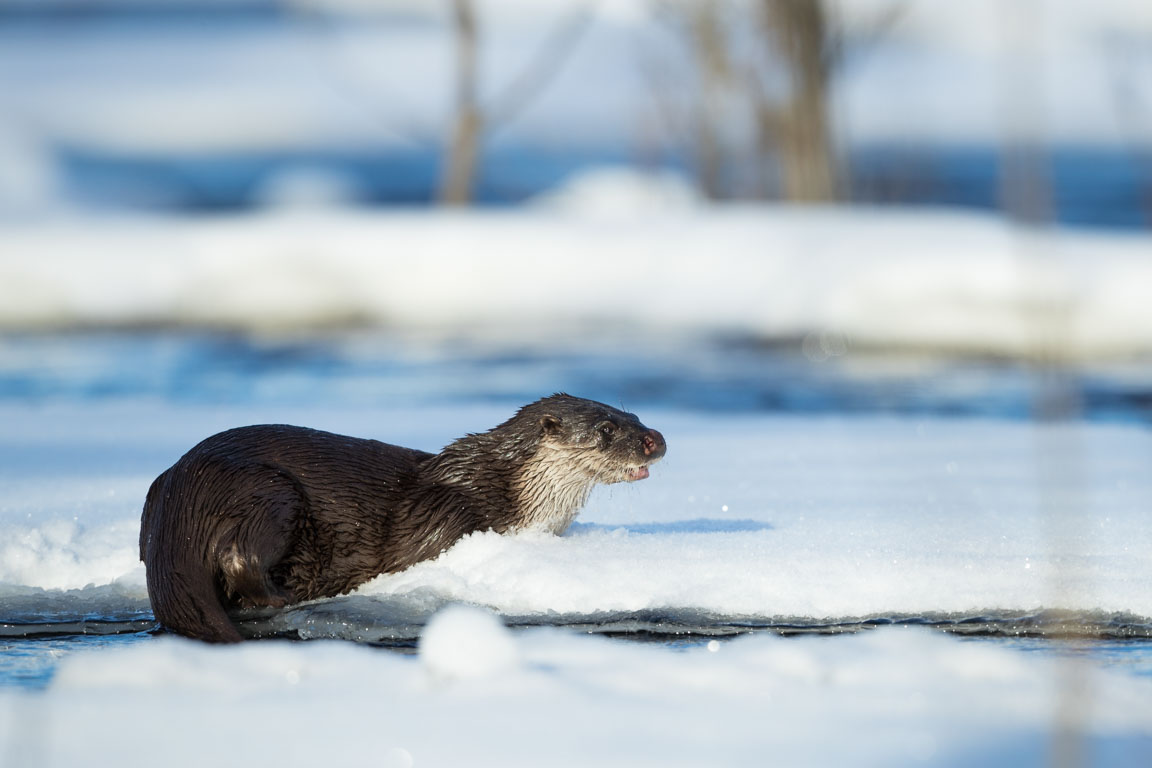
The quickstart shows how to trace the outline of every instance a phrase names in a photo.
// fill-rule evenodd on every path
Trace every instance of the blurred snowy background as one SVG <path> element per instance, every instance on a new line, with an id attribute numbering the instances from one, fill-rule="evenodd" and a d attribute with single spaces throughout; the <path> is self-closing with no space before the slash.
<path id="1" fill-rule="evenodd" d="M 316 374 L 315 355 L 352 369 L 367 355 L 363 335 L 302 345 L 301 334 L 365 329 L 383 359 L 533 356 L 571 361 L 560 376 L 523 377 L 514 392 L 485 375 L 476 394 L 513 400 L 556 386 L 581 387 L 594 396 L 707 408 L 917 410 L 1025 414 L 1033 364 L 1061 365 L 1077 407 L 1092 415 L 1145 418 L 1152 315 L 1145 287 L 1152 284 L 1152 12 L 1140 0 L 975 2 L 949 8 L 912 0 L 785 2 L 661 0 L 426 2 L 391 0 L 4 0 L 0 5 L 0 324 L 8 333 L 0 361 L 0 395 L 33 396 L 77 388 L 131 394 L 156 388 L 156 345 L 172 350 L 171 336 L 139 334 L 151 328 L 243 333 L 217 344 L 196 338 L 165 359 L 243 379 L 253 371 Z M 55 330 L 114 331 L 79 343 Z M 607 367 L 586 365 L 585 354 L 609 355 Z M 132 343 L 146 365 L 124 365 Z"/>
<path id="2" fill-rule="evenodd" d="M 975 2 L 948 9 L 910 0 L 861 0 L 815 3 L 661 0 L 430 2 L 323 0 L 4 0 L 0 15 L 0 326 L 9 329 L 192 327 L 252 331 L 360 328 L 507 338 L 563 330 L 724 336 L 827 359 L 855 351 L 1030 358 L 1060 356 L 1128 364 L 1152 350 L 1145 290 L 1152 209 L 1152 12 L 1139 0 Z"/>
<path id="3" fill-rule="evenodd" d="M 590 168 L 606 165 L 646 173 L 655 200 L 841 200 L 866 203 L 943 204 L 997 211 L 1018 204 L 1019 175 L 1035 171 L 1046 199 L 1040 212 L 1059 222 L 1147 229 L 1152 220 L 1148 175 L 1152 164 L 1152 19 L 1140 0 L 972 2 L 948 9 L 915 0 L 840 0 L 821 3 L 667 0 L 467 0 L 6 0 L 0 6 L 0 106 L 5 117 L 0 143 L 0 204 L 8 216 L 61 210 L 235 211 L 305 202 L 418 205 L 455 196 L 494 206 L 523 202 Z"/>

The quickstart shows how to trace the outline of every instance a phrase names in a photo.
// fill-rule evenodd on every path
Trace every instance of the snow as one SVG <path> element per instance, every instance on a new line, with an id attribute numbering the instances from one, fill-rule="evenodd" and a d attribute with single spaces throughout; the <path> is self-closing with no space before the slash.
<path id="1" fill-rule="evenodd" d="M 0 327 L 21 329 L 89 324 L 170 324 L 269 330 L 365 322 L 442 334 L 481 329 L 521 336 L 596 323 L 675 332 L 730 333 L 777 340 L 824 334 L 867 347 L 1023 356 L 1124 359 L 1152 352 L 1152 310 L 1141 287 L 1152 283 L 1152 239 L 1145 235 L 1092 234 L 1063 230 L 1021 231 L 991 217 L 945 212 L 875 210 L 866 208 L 682 207 L 653 212 L 652 190 L 640 183 L 599 178 L 592 199 L 632 199 L 633 214 L 595 215 L 605 207 L 586 200 L 573 210 L 526 209 L 495 212 L 271 212 L 259 216 L 209 219 L 74 219 L 14 225 L 0 229 Z"/>
<path id="2" fill-rule="evenodd" d="M 419 646 L 420 660 L 432 677 L 440 680 L 491 677 L 504 672 L 517 665 L 517 649 L 510 633 L 493 613 L 470 606 L 458 605 L 448 608 L 434 615 L 422 632 Z"/>
<path id="3" fill-rule="evenodd" d="M 944 9 L 932 2 L 902 3 L 893 20 L 873 41 L 864 41 L 855 61 L 841 77 L 838 110 L 843 135 L 871 142 L 921 140 L 961 143 L 1022 138 L 1055 143 L 1122 145 L 1148 129 L 1149 113 L 1137 106 L 1148 98 L 1146 69 L 1152 62 L 1146 54 L 1152 17 L 1142 0 L 1116 0 L 1089 4 L 1059 0 L 1036 0 L 1007 4 L 980 0 Z M 893 8 L 881 0 L 848 0 L 837 5 L 849 20 L 865 30 Z"/>
<path id="4" fill-rule="evenodd" d="M 1152 499 L 1146 468 L 1152 460 L 1152 434 L 1139 428 L 1082 423 L 1058 425 L 935 418 L 708 416 L 656 411 L 639 414 L 668 438 L 669 454 L 643 483 L 599 488 L 566 536 L 472 534 L 439 558 L 365 584 L 353 597 L 290 613 L 284 622 L 307 636 L 389 636 L 452 601 L 482 605 L 521 623 L 575 623 L 639 615 L 670 617 L 683 623 L 725 621 L 823 623 L 882 616 L 1022 616 L 1053 608 L 1086 612 L 1103 621 L 1116 614 L 1140 621 L 1152 616 L 1152 535 L 1142 517 Z M 0 404 L 5 431 L 0 444 L 0 584 L 7 595 L 23 594 L 30 588 L 79 591 L 37 593 L 44 612 L 56 604 L 88 606 L 85 612 L 147 610 L 143 571 L 135 552 L 139 510 L 150 480 L 206 434 L 240 423 L 294 422 L 436 451 L 459 433 L 484 429 L 506 418 L 511 408 L 428 406 L 406 410 L 92 404 L 34 409 Z"/>
<path id="5" fill-rule="evenodd" d="M 762 765 L 766 756 L 787 765 L 1042 765 L 1057 738 L 1086 751 L 1097 765 L 1138 766 L 1152 741 L 1152 680 L 908 629 L 870 632 L 850 637 L 795 639 L 758 636 L 677 651 L 540 630 L 511 633 L 483 622 L 515 659 L 480 676 L 443 677 L 422 644 L 419 661 L 352 644 L 264 642 L 223 649 L 172 638 L 66 657 L 52 686 L 42 695 L 0 690 L 0 743 L 27 765 L 124 765 L 162 760 L 171 766 L 264 763 L 298 767 L 340 761 L 388 765 Z M 455 634 L 454 651 L 436 650 L 440 665 L 475 654 L 468 642 L 477 617 L 452 610 L 434 632 Z"/>
<path id="6" fill-rule="evenodd" d="M 626 220 L 647 215 L 666 215 L 671 211 L 685 211 L 703 203 L 698 193 L 686 178 L 674 172 L 640 172 L 618 167 L 594 169 L 580 173 L 557 189 L 538 196 L 532 203 L 540 210 L 567 214 L 572 216 L 618 220 Z"/>

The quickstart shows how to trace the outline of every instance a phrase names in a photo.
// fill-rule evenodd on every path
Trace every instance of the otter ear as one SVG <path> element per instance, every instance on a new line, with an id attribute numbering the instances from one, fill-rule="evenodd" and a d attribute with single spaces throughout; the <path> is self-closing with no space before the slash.
<path id="1" fill-rule="evenodd" d="M 546 415 L 540 418 L 540 425 L 545 435 L 556 435 L 560 430 L 562 422 L 559 418 L 552 415 Z"/>

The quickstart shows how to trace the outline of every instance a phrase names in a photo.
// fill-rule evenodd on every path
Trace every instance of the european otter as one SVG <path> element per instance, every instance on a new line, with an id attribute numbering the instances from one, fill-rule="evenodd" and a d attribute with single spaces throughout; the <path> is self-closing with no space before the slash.
<path id="1" fill-rule="evenodd" d="M 648 478 L 648 467 L 666 453 L 663 435 L 643 425 L 635 415 L 589 400 L 558 393 L 521 408 L 513 417 L 488 432 L 461 437 L 437 454 L 299 427 L 276 425 L 242 427 L 219 433 L 199 443 L 154 481 L 147 494 L 141 522 L 140 556 L 146 567 L 147 588 L 156 619 L 170 631 L 211 642 L 235 642 L 243 639 L 227 616 L 230 607 L 280 607 L 300 601 L 343 594 L 381 573 L 398 571 L 439 554 L 469 532 L 529 530 L 564 532 L 595 485 Z"/>

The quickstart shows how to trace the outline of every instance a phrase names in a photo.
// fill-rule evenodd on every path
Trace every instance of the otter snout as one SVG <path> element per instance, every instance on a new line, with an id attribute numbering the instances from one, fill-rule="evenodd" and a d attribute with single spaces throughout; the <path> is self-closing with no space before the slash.
<path id="1" fill-rule="evenodd" d="M 641 451 L 646 459 L 642 465 L 630 467 L 625 471 L 624 480 L 630 482 L 649 478 L 649 466 L 663 457 L 666 451 L 666 443 L 661 433 L 649 428 L 641 437 Z"/>
<path id="2" fill-rule="evenodd" d="M 653 429 L 649 429 L 642 439 L 642 446 L 645 456 L 649 457 L 653 462 L 658 460 L 664 456 L 666 451 L 666 444 L 665 440 L 660 432 Z"/>

